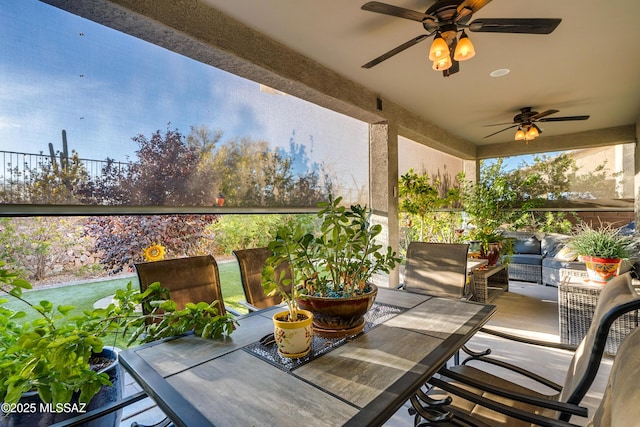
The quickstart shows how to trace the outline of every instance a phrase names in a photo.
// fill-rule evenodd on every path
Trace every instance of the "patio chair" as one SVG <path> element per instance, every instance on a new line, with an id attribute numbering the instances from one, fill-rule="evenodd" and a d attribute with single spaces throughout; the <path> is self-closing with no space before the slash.
<path id="1" fill-rule="evenodd" d="M 233 253 L 238 262 L 240 270 L 240 275 L 246 302 L 240 302 L 250 311 L 255 311 L 276 305 L 281 302 L 281 297 L 279 293 L 273 296 L 269 296 L 265 294 L 262 284 L 262 273 L 266 260 L 272 253 L 269 249 L 265 247 L 239 250 L 234 250 Z M 284 277 L 291 277 L 290 270 L 286 269 L 290 273 Z M 287 268 L 284 266 L 278 268 Z"/>
<path id="2" fill-rule="evenodd" d="M 437 411 L 440 415 L 453 414 L 460 418 L 471 417 L 494 426 L 503 425 L 514 426 L 537 422 L 532 414 L 541 414 L 565 422 L 575 415 L 587 417 L 587 409 L 579 405 L 594 380 L 601 362 L 608 334 L 613 322 L 623 314 L 640 308 L 640 298 L 633 288 L 630 273 L 612 279 L 604 288 L 597 304 L 591 326 L 581 344 L 577 347 L 556 343 L 548 343 L 517 337 L 483 328 L 483 331 L 524 343 L 549 347 L 574 350 L 563 385 L 559 385 L 528 369 L 482 354 L 473 354 L 461 364 L 442 368 L 437 376 L 428 381 L 435 388 L 430 390 L 428 398 L 414 403 L 414 410 L 429 415 Z M 523 383 L 508 380 L 502 375 L 495 375 L 468 364 L 472 362 L 480 361 L 498 366 L 553 390 L 550 394 L 538 391 Z M 443 390 L 453 398 L 451 402 L 442 396 Z M 520 424 L 515 419 L 528 422 Z M 549 423 L 540 425 L 563 425 Z M 532 361 L 532 365 L 543 366 Z"/>
<path id="3" fill-rule="evenodd" d="M 234 314 L 239 314 L 225 307 L 221 290 L 218 268 L 215 259 L 210 255 L 206 255 L 139 263 L 135 264 L 142 292 L 152 283 L 160 282 L 161 286 L 168 289 L 171 300 L 175 301 L 178 309 L 184 308 L 187 303 L 204 301 L 209 303 L 218 300 L 218 307 L 220 314 L 224 315 L 228 311 Z"/>
<path id="4" fill-rule="evenodd" d="M 637 381 L 640 376 L 640 328 L 636 328 L 624 339 L 615 359 L 611 370 L 606 388 L 600 404 L 587 426 L 592 427 L 615 427 L 636 426 L 640 420 L 640 407 L 638 400 L 638 385 Z"/>
<path id="5" fill-rule="evenodd" d="M 467 281 L 467 259 L 469 244 L 463 244 L 418 242 L 411 242 L 408 247 L 406 258 L 405 279 L 402 287 L 406 290 L 412 292 L 452 298 L 469 298 L 471 295 L 466 285 Z"/>

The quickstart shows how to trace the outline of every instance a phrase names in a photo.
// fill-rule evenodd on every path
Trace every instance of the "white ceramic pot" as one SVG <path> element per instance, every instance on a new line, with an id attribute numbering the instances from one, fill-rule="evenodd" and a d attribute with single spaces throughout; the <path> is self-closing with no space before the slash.
<path id="1" fill-rule="evenodd" d="M 304 310 L 299 310 L 298 313 L 301 319 L 296 321 L 288 321 L 289 312 L 285 311 L 277 313 L 273 316 L 274 328 L 274 336 L 280 356 L 291 358 L 298 358 L 304 356 L 309 352 L 313 333 L 312 327 L 313 315 L 310 311 Z"/>

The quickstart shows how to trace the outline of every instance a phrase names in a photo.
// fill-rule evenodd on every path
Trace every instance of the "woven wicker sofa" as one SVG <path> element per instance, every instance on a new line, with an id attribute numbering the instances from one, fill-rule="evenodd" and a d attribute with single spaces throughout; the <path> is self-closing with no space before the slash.
<path id="1" fill-rule="evenodd" d="M 563 277 L 570 275 L 586 276 L 586 269 L 583 262 L 564 261 L 554 257 L 560 252 L 568 238 L 567 235 L 551 233 L 505 232 L 503 236 L 514 239 L 514 253 L 510 257 L 508 269 L 509 273 L 509 279 L 514 280 L 524 281 L 553 286 L 558 286 Z"/>
<path id="2" fill-rule="evenodd" d="M 515 238 L 514 251 L 508 266 L 509 279 L 537 283 L 557 287 L 562 282 L 570 278 L 583 279 L 588 278 L 585 263 L 573 259 L 571 256 L 567 257 L 562 253 L 569 235 L 550 233 L 504 232 L 504 237 Z M 637 259 L 624 260 L 620 268 L 620 274 L 632 269 Z"/>
<path id="3" fill-rule="evenodd" d="M 541 242 L 535 234 L 524 232 L 505 232 L 503 235 L 508 238 L 514 239 L 514 253 L 509 257 L 508 272 L 508 276 L 510 280 L 515 280 L 531 282 L 542 284 L 542 266 L 543 254 Z"/>

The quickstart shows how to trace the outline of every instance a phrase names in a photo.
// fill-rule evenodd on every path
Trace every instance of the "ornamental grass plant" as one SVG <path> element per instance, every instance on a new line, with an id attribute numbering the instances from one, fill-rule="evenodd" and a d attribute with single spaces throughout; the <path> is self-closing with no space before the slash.
<path id="1" fill-rule="evenodd" d="M 620 228 L 614 228 L 609 225 L 594 228 L 589 224 L 583 222 L 577 226 L 576 230 L 567 243 L 568 247 L 580 256 L 587 256 L 599 258 L 620 259 L 629 258 L 637 253 L 638 242 L 634 237 L 621 234 Z"/>

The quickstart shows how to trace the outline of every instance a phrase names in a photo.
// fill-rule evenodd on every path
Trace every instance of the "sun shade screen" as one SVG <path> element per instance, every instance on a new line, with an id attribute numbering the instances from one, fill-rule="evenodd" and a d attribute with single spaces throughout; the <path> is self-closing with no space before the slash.
<path id="1" fill-rule="evenodd" d="M 177 44 L 177 53 L 35 0 L 3 3 L 0 19 L 0 49 L 4 54 L 2 72 L 4 102 L 0 104 L 0 203 L 43 205 L 194 206 L 217 206 L 223 197 L 225 207 L 314 207 L 331 192 L 342 195 L 347 203 L 368 202 L 368 124 L 200 62 L 184 55 L 209 56 L 204 45 L 201 52 L 186 51 L 190 41 L 184 33 L 171 35 L 186 42 Z"/>

